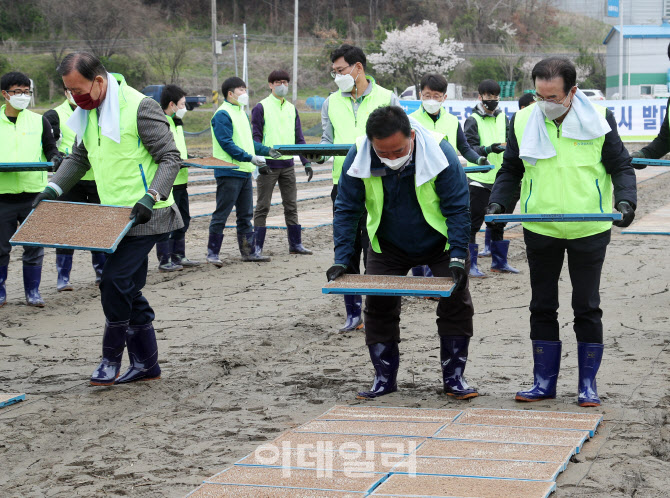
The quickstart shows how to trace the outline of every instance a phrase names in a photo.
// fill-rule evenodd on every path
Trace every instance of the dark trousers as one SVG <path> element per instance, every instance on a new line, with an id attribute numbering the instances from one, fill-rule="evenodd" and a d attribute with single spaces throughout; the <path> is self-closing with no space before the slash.
<path id="1" fill-rule="evenodd" d="M 360 274 L 360 265 L 361 253 L 363 256 L 364 269 L 368 268 L 367 267 L 368 249 L 370 244 L 366 226 L 367 215 L 367 211 L 364 211 L 358 224 L 354 245 L 354 254 L 350 261 L 347 269 L 347 273 L 354 274 Z M 331 199 L 333 203 L 333 214 L 335 211 L 335 201 L 337 197 L 338 186 L 334 184 L 331 194 Z"/>
<path id="2" fill-rule="evenodd" d="M 479 231 L 484 223 L 486 207 L 488 207 L 491 190 L 485 187 L 481 187 L 469 185 L 470 201 L 471 222 L 470 243 L 476 244 L 476 235 Z M 497 224 L 500 225 L 491 229 L 491 240 L 498 241 L 503 240 L 504 236 L 504 228 L 506 224 Z M 514 210 L 519 199 L 520 191 L 520 185 L 515 194 L 510 210 L 510 214 Z"/>
<path id="3" fill-rule="evenodd" d="M 367 275 L 387 275 L 406 276 L 411 268 L 420 265 L 428 265 L 435 277 L 451 277 L 451 272 L 449 268 L 450 254 L 442 248 L 421 257 L 411 257 L 396 247 L 381 243 L 381 253 L 374 252 L 372 248 L 368 248 Z M 401 297 L 387 296 L 366 296 L 364 315 L 366 341 L 368 345 L 381 342 L 400 341 L 400 329 Z M 449 298 L 440 298 L 437 308 L 437 327 L 439 336 L 463 336 L 472 337 L 474 309 L 468 285 L 463 291 L 453 293 Z M 470 267 L 470 257 L 469 252 L 466 262 L 466 272 Z"/>
<path id="4" fill-rule="evenodd" d="M 108 254 L 103 270 L 100 286 L 101 300 L 104 314 L 109 322 L 119 322 L 129 320 L 131 325 L 144 325 L 152 322 L 156 315 L 141 291 L 146 283 L 148 264 L 148 255 L 157 241 L 165 239 L 166 233 L 158 235 L 136 236 L 127 236 L 123 238 L 114 253 Z"/>
<path id="5" fill-rule="evenodd" d="M 68 192 L 57 199 L 60 201 L 75 202 L 95 204 L 100 204 L 100 199 L 97 191 L 97 187 L 95 181 L 89 180 L 81 180 L 75 184 L 75 186 Z M 63 255 L 72 255 L 75 251 L 71 249 L 61 249 L 57 248 L 55 253 Z"/>
<path id="6" fill-rule="evenodd" d="M 184 225 L 183 227 L 171 232 L 169 238 L 175 240 L 183 240 L 190 224 L 191 217 L 190 216 L 188 193 L 186 186 L 186 184 L 182 185 L 174 186 L 172 191 L 175 204 L 178 208 L 182 218 Z"/>
<path id="7" fill-rule="evenodd" d="M 568 267 L 572 288 L 572 306 L 574 313 L 574 331 L 579 342 L 603 343 L 602 311 L 600 307 L 599 284 L 607 246 L 610 241 L 610 231 L 587 237 L 569 240 L 545 236 L 523 229 L 530 274 L 532 297 L 530 305 L 530 336 L 532 340 L 559 341 L 558 307 L 559 309 L 558 283 L 566 251 L 568 258 Z"/>
<path id="8" fill-rule="evenodd" d="M 252 178 L 249 174 L 248 177 L 237 177 L 229 176 L 216 178 L 217 185 L 216 198 L 216 208 L 211 220 L 209 229 L 210 233 L 217 234 L 222 234 L 228 218 L 234 206 L 236 210 L 237 226 L 237 233 L 242 234 L 252 232 L 253 228 L 251 222 L 253 214 L 253 193 Z"/>
<path id="9" fill-rule="evenodd" d="M 259 227 L 266 227 L 266 219 L 270 209 L 272 196 L 275 185 L 278 183 L 283 205 L 285 222 L 287 226 L 295 225 L 299 224 L 298 220 L 297 199 L 297 192 L 295 172 L 295 168 L 293 166 L 285 168 L 271 168 L 269 174 L 265 175 L 259 175 L 256 180 L 257 192 L 257 202 L 254 214 L 254 226 Z"/>
<path id="10" fill-rule="evenodd" d="M 10 259 L 10 254 L 12 247 L 9 241 L 14 234 L 32 210 L 32 203 L 37 193 L 30 195 L 25 195 L 20 194 L 16 201 L 7 202 L 0 199 L 0 267 L 8 266 Z M 39 247 L 23 246 L 23 264 L 29 266 L 42 266 L 44 251 L 43 247 Z"/>

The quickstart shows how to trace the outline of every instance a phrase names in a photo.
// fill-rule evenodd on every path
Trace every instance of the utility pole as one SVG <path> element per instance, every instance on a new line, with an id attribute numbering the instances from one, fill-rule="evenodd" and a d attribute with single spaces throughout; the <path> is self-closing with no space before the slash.
<path id="1" fill-rule="evenodd" d="M 232 35 L 233 43 L 234 56 L 235 70 L 235 76 L 237 77 L 239 76 L 238 69 L 238 61 L 236 47 L 236 38 L 238 37 L 237 33 Z"/>
<path id="2" fill-rule="evenodd" d="M 293 79 L 292 96 L 293 104 L 295 104 L 297 100 L 298 86 L 297 87 L 298 81 L 298 12 L 299 0 L 295 0 L 294 9 L 294 36 L 293 59 Z"/>
<path id="3" fill-rule="evenodd" d="M 249 84 L 247 80 L 248 78 L 247 69 L 247 42 L 246 27 L 246 23 L 244 23 L 243 26 L 243 74 L 242 79 L 248 86 Z"/>
<path id="4" fill-rule="evenodd" d="M 619 40 L 619 91 L 620 99 L 624 99 L 623 89 L 624 53 L 623 55 L 624 47 L 624 10 L 623 6 L 624 0 L 619 0 L 620 37 Z"/>
<path id="5" fill-rule="evenodd" d="M 213 113 L 216 112 L 218 105 L 218 70 L 216 49 L 217 31 L 216 0 L 211 0 L 211 26 L 212 48 L 212 87 Z"/>

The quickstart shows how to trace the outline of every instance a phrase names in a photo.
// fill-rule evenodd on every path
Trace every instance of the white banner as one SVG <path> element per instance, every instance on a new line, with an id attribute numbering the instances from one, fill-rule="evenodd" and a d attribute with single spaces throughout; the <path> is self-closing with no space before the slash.
<path id="1" fill-rule="evenodd" d="M 593 103 L 609 108 L 613 112 L 618 125 L 619 134 L 624 138 L 638 138 L 642 141 L 653 139 L 659 132 L 665 117 L 667 101 L 660 99 L 643 99 L 639 100 L 612 100 L 598 101 Z M 445 101 L 444 106 L 449 112 L 458 118 L 462 126 L 467 118 L 471 115 L 476 102 L 470 101 L 453 101 Z M 518 110 L 518 101 L 501 101 L 500 106 L 510 119 Z M 421 101 L 403 100 L 399 103 L 408 114 L 419 108 Z"/>

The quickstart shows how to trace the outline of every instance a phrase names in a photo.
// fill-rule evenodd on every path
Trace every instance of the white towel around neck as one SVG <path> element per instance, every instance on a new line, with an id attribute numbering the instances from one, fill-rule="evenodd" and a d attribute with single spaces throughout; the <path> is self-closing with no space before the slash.
<path id="1" fill-rule="evenodd" d="M 98 110 L 99 122 L 102 135 L 120 144 L 120 116 L 119 91 L 119 85 L 116 79 L 111 73 L 107 73 L 107 89 L 105 97 Z M 77 142 L 81 143 L 87 127 L 89 113 L 90 111 L 77 107 L 66 123 L 77 135 Z"/>

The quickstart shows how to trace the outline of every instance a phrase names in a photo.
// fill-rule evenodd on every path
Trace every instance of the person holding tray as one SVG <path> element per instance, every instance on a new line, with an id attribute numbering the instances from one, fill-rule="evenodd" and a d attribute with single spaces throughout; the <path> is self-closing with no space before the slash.
<path id="1" fill-rule="evenodd" d="M 536 91 L 536 104 L 521 110 L 513 117 L 502 164 L 491 193 L 487 214 L 498 214 L 511 211 L 521 181 L 521 213 L 556 214 L 611 212 L 613 204 L 624 217 L 614 225 L 624 227 L 633 222 L 637 200 L 635 175 L 629 155 L 618 134 L 616 120 L 610 110 L 592 103 L 576 86 L 576 68 L 568 58 L 551 57 L 538 62 L 531 72 Z M 572 288 L 573 326 L 578 345 L 578 405 L 583 406 L 600 406 L 595 379 L 603 356 L 603 329 L 599 290 L 602 267 L 609 242 L 612 222 L 590 222 L 522 223 L 530 274 L 531 296 L 530 309 L 530 337 L 532 342 L 534 366 L 534 383 L 531 389 L 517 392 L 516 399 L 520 401 L 535 401 L 555 398 L 562 346 L 559 335 L 558 309 L 559 305 L 558 284 L 566 251 Z"/>
<path id="2" fill-rule="evenodd" d="M 181 159 L 164 113 L 157 102 L 127 85 L 123 75 L 108 73 L 99 59 L 86 52 L 69 53 L 56 68 L 78 106 L 66 124 L 76 132 L 78 142 L 42 193 L 35 198 L 34 207 L 42 200 L 51 200 L 71 190 L 89 169 L 93 168 L 101 204 L 132 207 L 130 218 L 135 223 L 115 251 L 107 256 L 100 285 L 101 301 L 106 320 L 102 341 L 102 360 L 90 379 L 92 385 L 107 385 L 160 378 L 161 370 L 158 361 L 158 349 L 153 324 L 155 313 L 141 291 L 146 283 L 148 255 L 156 243 L 184 224 L 170 192 L 180 168 Z M 127 371 L 119 377 L 124 347 L 127 346 L 130 365 Z"/>
<path id="3" fill-rule="evenodd" d="M 11 163 L 53 161 L 56 167 L 61 158 L 49 121 L 42 116 L 27 109 L 32 95 L 30 79 L 24 74 L 19 72 L 9 72 L 0 78 L 0 86 L 5 103 L 0 107 L 0 162 Z M 24 172 L 0 172 L 0 307 L 6 303 L 6 282 L 11 249 L 10 240 L 20 224 L 24 221 L 31 211 L 33 201 L 47 184 L 47 171 L 26 171 Z M 44 251 L 43 247 L 32 247 L 26 246 L 23 250 L 23 278 L 26 302 L 29 306 L 44 307 L 45 303 L 39 291 Z"/>
<path id="4" fill-rule="evenodd" d="M 359 137 L 344 162 L 335 205 L 334 224 L 335 262 L 327 272 L 328 281 L 332 281 L 345 274 L 354 250 L 357 226 L 363 212 L 367 209 L 367 230 L 371 240 L 368 254 L 367 275 L 388 275 L 405 276 L 412 267 L 427 264 L 436 277 L 452 276 L 455 288 L 450 296 L 440 298 L 437 308 L 437 325 L 440 342 L 444 393 L 459 400 L 478 396 L 477 390 L 468 385 L 463 375 L 467 361 L 469 341 L 473 334 L 474 309 L 468 286 L 469 257 L 468 242 L 470 222 L 468 185 L 465 173 L 454 150 L 448 142 L 410 119 L 399 106 L 385 106 L 373 111 L 367 120 L 365 136 Z M 367 295 L 364 313 L 366 341 L 375 373 L 372 389 L 358 393 L 358 398 L 374 398 L 396 391 L 399 357 L 401 297 Z"/>
<path id="5" fill-rule="evenodd" d="M 44 116 L 51 124 L 59 151 L 66 156 L 71 153 L 76 142 L 76 133 L 67 126 L 67 121 L 73 113 L 77 106 L 68 90 L 64 87 L 65 100 L 57 107 L 46 112 Z M 64 201 L 100 204 L 100 200 L 94 178 L 94 171 L 90 168 L 79 182 L 66 194 L 58 199 Z M 70 283 L 70 275 L 72 267 L 74 250 L 70 249 L 56 248 L 57 286 L 57 291 L 72 291 L 73 287 Z M 92 264 L 95 274 L 95 284 L 99 286 L 106 257 L 104 252 L 91 251 Z"/>

